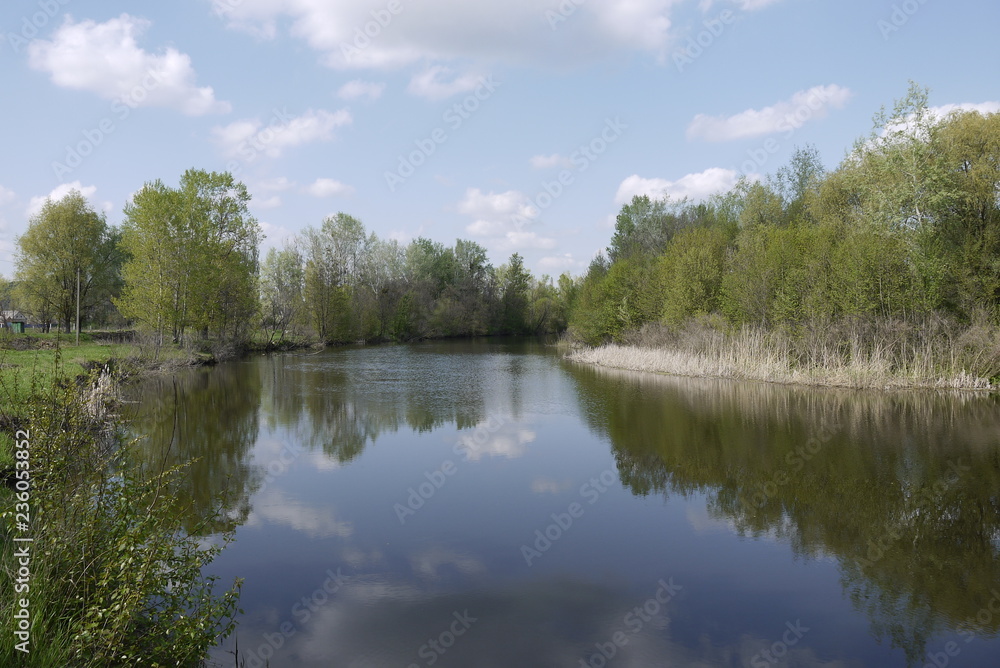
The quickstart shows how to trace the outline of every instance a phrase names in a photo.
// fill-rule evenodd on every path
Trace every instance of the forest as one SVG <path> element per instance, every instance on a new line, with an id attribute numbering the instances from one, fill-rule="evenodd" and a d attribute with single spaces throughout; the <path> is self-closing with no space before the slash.
<path id="1" fill-rule="evenodd" d="M 87 324 L 129 326 L 154 334 L 161 343 L 211 339 L 241 343 L 256 338 L 273 346 L 292 336 L 330 343 L 392 341 L 499 334 L 530 335 L 560 333 L 573 342 L 591 345 L 613 342 L 705 349 L 704 342 L 754 331 L 791 350 L 795 364 L 810 364 L 825 356 L 880 356 L 903 372 L 915 364 L 935 366 L 947 356 L 953 365 L 990 378 L 1000 374 L 1000 202 L 1000 115 L 963 110 L 941 115 L 928 107 L 927 91 L 912 84 L 908 96 L 876 115 L 871 133 L 858 139 L 835 170 L 827 171 L 815 147 L 797 148 L 789 163 L 770 176 L 741 179 L 733 189 L 699 202 L 639 196 L 621 208 L 608 249 L 595 257 L 584 276 L 533 277 L 517 252 L 497 267 L 479 243 L 460 239 L 451 246 L 422 237 L 404 245 L 367 231 L 361 221 L 343 212 L 331 216 L 260 258 L 261 227 L 247 209 L 252 195 L 231 174 L 188 170 L 175 188 L 158 181 L 146 183 L 125 207 L 122 226 L 110 226 L 77 191 L 56 202 L 48 201 L 18 242 L 17 275 L 12 285 L 0 286 L 0 297 L 42 322 L 55 321 L 68 332 L 74 317 L 78 275 L 82 317 Z"/>

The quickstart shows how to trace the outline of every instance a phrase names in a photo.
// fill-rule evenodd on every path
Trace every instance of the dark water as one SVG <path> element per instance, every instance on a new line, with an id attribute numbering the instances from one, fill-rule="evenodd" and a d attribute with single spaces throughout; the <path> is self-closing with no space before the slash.
<path id="1" fill-rule="evenodd" d="M 1000 665 L 1000 408 L 996 398 L 980 395 L 845 392 L 617 373 L 569 363 L 541 344 L 483 341 L 393 346 L 258 358 L 154 381 L 146 385 L 135 428 L 150 436 L 146 454 L 158 458 L 173 434 L 168 462 L 200 457 L 190 472 L 184 517 L 188 527 L 209 536 L 234 528 L 236 539 L 210 568 L 224 582 L 245 577 L 237 642 L 247 666 L 570 666 L 924 666 L 973 668 Z M 234 665 L 232 638 L 212 655 L 217 665 Z"/>

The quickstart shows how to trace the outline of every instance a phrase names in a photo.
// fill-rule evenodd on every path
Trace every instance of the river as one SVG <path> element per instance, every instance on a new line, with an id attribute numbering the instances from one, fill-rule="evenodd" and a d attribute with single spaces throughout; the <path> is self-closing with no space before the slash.
<path id="1" fill-rule="evenodd" d="M 479 340 L 352 348 L 254 358 L 151 380 L 143 385 L 133 424 L 149 462 L 199 460 L 186 472 L 177 510 L 188 529 L 214 541 L 229 530 L 236 538 L 208 568 L 223 585 L 244 577 L 237 640 L 246 667 L 560 666 L 588 668 L 645 666 L 924 666 L 973 668 L 1000 665 L 1000 408 L 997 397 L 978 393 L 862 392 L 679 378 L 612 371 L 566 362 L 554 348 L 530 341 Z M 211 656 L 217 665 L 233 665 L 232 637 Z"/>

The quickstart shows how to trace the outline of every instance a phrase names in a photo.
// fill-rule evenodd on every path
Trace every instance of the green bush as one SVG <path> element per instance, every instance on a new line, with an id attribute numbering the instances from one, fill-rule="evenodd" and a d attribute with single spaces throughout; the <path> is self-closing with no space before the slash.
<path id="1" fill-rule="evenodd" d="M 26 414 L 31 470 L 29 531 L 16 531 L 11 499 L 4 503 L 3 548 L 0 552 L 0 588 L 12 593 L 18 565 L 12 539 L 15 534 L 31 536 L 30 591 L 23 595 L 30 601 L 31 653 L 25 654 L 15 649 L 15 600 L 0 598 L 0 664 L 7 666 L 200 666 L 210 647 L 233 630 L 240 582 L 219 596 L 213 592 L 215 578 L 204 575 L 203 569 L 223 547 L 204 545 L 180 529 L 173 505 L 174 485 L 184 468 L 152 471 L 141 468 L 132 453 L 137 444 L 120 442 L 121 424 L 105 411 L 107 396 L 98 389 L 109 385 L 94 378 L 82 388 L 62 377 L 29 398 Z"/>

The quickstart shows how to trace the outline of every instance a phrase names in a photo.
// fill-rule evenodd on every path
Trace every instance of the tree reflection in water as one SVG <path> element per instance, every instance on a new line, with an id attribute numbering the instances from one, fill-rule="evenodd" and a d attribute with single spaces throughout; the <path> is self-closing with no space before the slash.
<path id="1" fill-rule="evenodd" d="M 997 397 L 978 394 L 919 392 L 876 393 L 644 375 L 566 364 L 577 383 L 580 405 L 591 430 L 611 440 L 622 483 L 639 496 L 706 493 L 712 515 L 731 523 L 742 535 L 772 535 L 790 543 L 797 554 L 810 558 L 830 556 L 839 560 L 843 587 L 855 606 L 867 614 L 876 637 L 904 650 L 911 664 L 923 658 L 931 635 L 955 630 L 990 637 L 1000 630 L 1000 614 L 982 614 L 1000 590 L 1000 418 Z"/>

